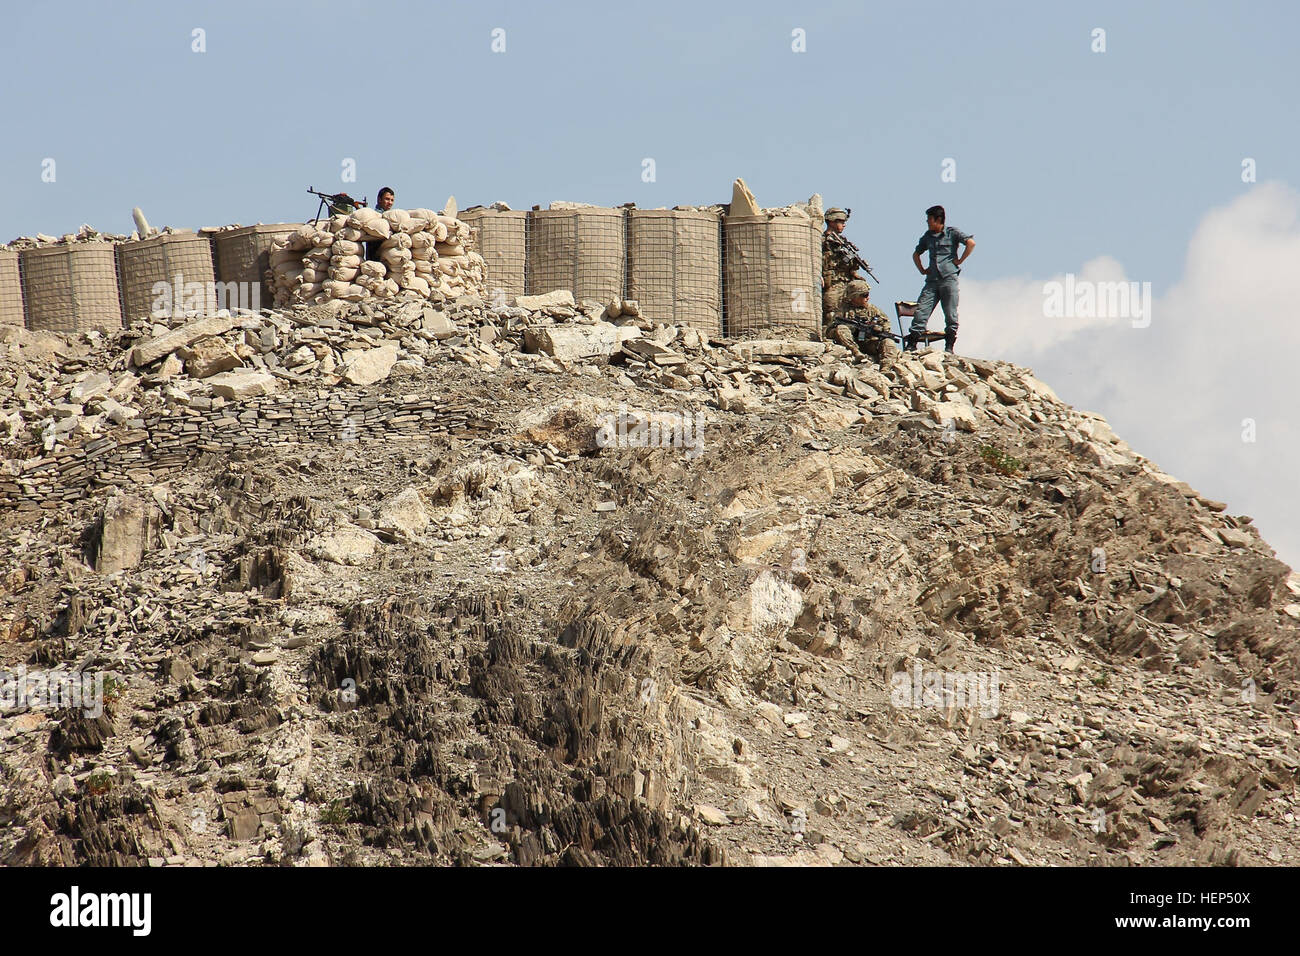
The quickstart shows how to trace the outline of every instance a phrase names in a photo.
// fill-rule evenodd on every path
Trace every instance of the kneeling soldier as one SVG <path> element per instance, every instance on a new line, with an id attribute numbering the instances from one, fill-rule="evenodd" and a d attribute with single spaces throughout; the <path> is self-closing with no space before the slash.
<path id="1" fill-rule="evenodd" d="M 843 307 L 831 317 L 826 330 L 827 337 L 851 350 L 856 355 L 868 355 L 883 367 L 891 367 L 901 353 L 892 336 L 889 320 L 885 313 L 869 302 L 870 285 L 862 280 L 853 280 L 845 286 Z"/>

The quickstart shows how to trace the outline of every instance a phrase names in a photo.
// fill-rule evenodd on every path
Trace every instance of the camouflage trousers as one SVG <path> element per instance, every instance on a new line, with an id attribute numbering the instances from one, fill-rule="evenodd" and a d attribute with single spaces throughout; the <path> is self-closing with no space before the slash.
<path id="1" fill-rule="evenodd" d="M 827 316 L 825 338 L 848 349 L 856 356 L 868 356 L 884 368 L 892 367 L 901 355 L 901 350 L 894 341 L 887 339 L 872 339 L 861 345 L 854 339 L 851 328 L 843 323 L 831 325 L 834 316 Z"/>

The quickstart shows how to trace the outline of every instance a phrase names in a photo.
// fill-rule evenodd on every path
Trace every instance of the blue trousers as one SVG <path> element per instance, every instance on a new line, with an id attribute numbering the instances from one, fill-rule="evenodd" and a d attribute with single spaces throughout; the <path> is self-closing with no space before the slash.
<path id="1" fill-rule="evenodd" d="M 945 321 L 945 332 L 955 336 L 958 326 L 958 281 L 957 277 L 942 279 L 927 278 L 917 301 L 917 309 L 910 326 L 909 333 L 918 335 L 926 331 L 929 319 L 937 304 L 942 304 Z"/>

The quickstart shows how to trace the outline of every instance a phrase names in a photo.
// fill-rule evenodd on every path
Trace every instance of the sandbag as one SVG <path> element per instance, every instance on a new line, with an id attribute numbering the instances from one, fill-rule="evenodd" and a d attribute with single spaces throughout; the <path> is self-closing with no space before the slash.
<path id="1" fill-rule="evenodd" d="M 429 259 L 435 251 L 435 240 L 432 234 L 425 232 L 421 232 L 411 236 L 411 244 L 410 246 L 413 256 L 418 259 Z"/>
<path id="2" fill-rule="evenodd" d="M 317 230 L 314 225 L 308 224 L 300 227 L 287 237 L 285 248 L 291 251 L 304 251 L 315 245 L 314 238 Z"/>
<path id="3" fill-rule="evenodd" d="M 330 281 L 325 284 L 323 291 L 332 299 L 341 299 L 354 301 L 367 297 L 367 290 L 360 286 L 344 281 Z"/>
<path id="4" fill-rule="evenodd" d="M 417 293 L 423 297 L 428 298 L 431 292 L 431 287 L 428 281 L 424 278 L 417 275 L 412 278 L 405 284 L 404 288 Z"/>
<path id="5" fill-rule="evenodd" d="M 381 214 L 366 208 L 359 208 L 351 215 L 348 221 L 348 225 L 361 230 L 367 236 L 379 239 L 387 239 L 391 234 L 391 227 L 389 223 Z"/>

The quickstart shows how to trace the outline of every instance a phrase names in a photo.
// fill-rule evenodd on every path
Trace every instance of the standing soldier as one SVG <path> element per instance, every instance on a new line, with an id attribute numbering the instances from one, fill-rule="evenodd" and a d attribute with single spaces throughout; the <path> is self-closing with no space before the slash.
<path id="1" fill-rule="evenodd" d="M 838 236 L 844 232 L 849 214 L 846 210 L 834 206 L 825 213 L 826 229 L 823 238 L 823 315 L 824 323 L 829 321 L 832 314 L 842 306 L 844 288 L 847 283 L 858 278 L 853 253 L 845 244 L 835 242 L 831 235 Z"/>
<path id="2" fill-rule="evenodd" d="M 826 331 L 828 338 L 848 348 L 856 355 L 868 355 L 884 368 L 892 367 L 901 353 L 892 336 L 888 316 L 869 301 L 870 286 L 865 280 L 855 279 L 845 285 L 843 291 L 843 305 L 829 320 Z"/>

